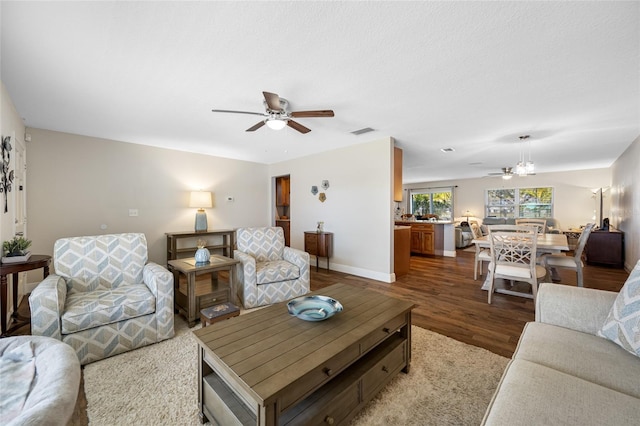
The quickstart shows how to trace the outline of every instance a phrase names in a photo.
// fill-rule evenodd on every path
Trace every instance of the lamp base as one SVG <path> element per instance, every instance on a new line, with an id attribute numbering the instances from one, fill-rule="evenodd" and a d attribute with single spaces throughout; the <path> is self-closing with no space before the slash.
<path id="1" fill-rule="evenodd" d="M 208 231 L 207 216 L 205 212 L 204 209 L 199 209 L 196 214 L 195 221 L 195 230 L 196 232 L 201 231 Z"/>

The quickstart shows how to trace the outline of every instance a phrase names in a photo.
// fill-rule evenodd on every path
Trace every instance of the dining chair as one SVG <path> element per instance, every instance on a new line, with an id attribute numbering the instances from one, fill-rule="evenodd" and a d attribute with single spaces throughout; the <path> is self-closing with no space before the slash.
<path id="1" fill-rule="evenodd" d="M 593 223 L 588 223 L 583 230 L 578 240 L 573 256 L 567 256 L 563 253 L 557 254 L 550 254 L 543 256 L 543 264 L 546 270 L 553 276 L 553 269 L 560 268 L 575 270 L 577 275 L 577 287 L 583 287 L 583 268 L 582 255 L 590 234 L 593 229 L 594 225 Z"/>
<path id="2" fill-rule="evenodd" d="M 489 235 L 491 255 L 491 261 L 489 265 L 490 283 L 488 295 L 488 303 L 491 304 L 495 285 L 495 280 L 499 278 L 514 281 L 527 282 L 531 285 L 534 302 L 537 295 L 538 280 L 546 277 L 547 273 L 545 268 L 536 264 L 537 230 L 534 226 L 513 225 L 509 228 L 500 230 L 489 228 Z"/>
<path id="3" fill-rule="evenodd" d="M 491 261 L 491 253 L 490 248 L 484 248 L 476 244 L 476 249 L 474 263 L 474 280 L 477 280 L 478 274 L 481 278 L 483 270 L 483 262 L 490 263 Z M 495 231 L 502 230 L 510 232 L 514 232 L 518 229 L 516 225 L 504 224 L 497 224 L 495 225 L 488 225 L 487 229 L 492 229 Z"/>
<path id="4" fill-rule="evenodd" d="M 538 233 L 544 235 L 547 231 L 547 219 L 527 218 L 521 218 L 515 220 L 515 224 L 518 225 L 530 226 L 534 226 L 538 229 Z"/>

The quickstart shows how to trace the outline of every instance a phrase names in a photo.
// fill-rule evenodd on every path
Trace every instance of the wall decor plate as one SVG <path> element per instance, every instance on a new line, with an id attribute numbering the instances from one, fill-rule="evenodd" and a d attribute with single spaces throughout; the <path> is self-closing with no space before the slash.
<path id="1" fill-rule="evenodd" d="M 318 187 L 316 186 L 312 186 L 311 189 L 311 194 L 315 196 L 318 192 Z"/>
<path id="2" fill-rule="evenodd" d="M 326 200 L 326 195 L 324 192 L 319 194 L 319 199 L 322 203 L 323 202 Z"/>
<path id="3" fill-rule="evenodd" d="M 329 188 L 329 181 L 327 180 L 323 180 L 321 184 L 321 187 L 325 190 Z"/>
<path id="4" fill-rule="evenodd" d="M 305 296 L 294 299 L 288 302 L 287 306 L 289 314 L 306 321 L 321 321 L 329 318 L 339 312 L 343 311 L 343 306 L 336 300 L 328 296 L 316 295 Z"/>

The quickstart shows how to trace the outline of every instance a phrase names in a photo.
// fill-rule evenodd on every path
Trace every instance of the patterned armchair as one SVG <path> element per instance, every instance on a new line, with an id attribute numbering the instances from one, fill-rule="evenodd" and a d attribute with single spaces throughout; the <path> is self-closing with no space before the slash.
<path id="1" fill-rule="evenodd" d="M 265 227 L 263 228 L 239 228 L 236 232 L 237 250 L 234 251 L 234 257 L 241 262 L 237 267 L 237 276 L 240 283 L 238 295 L 247 309 L 283 301 L 306 294 L 310 291 L 310 281 L 309 254 L 305 252 L 285 246 L 283 229 L 279 227 Z"/>
<path id="2" fill-rule="evenodd" d="M 173 275 L 162 266 L 148 261 L 147 244 L 144 234 L 131 233 L 67 238 L 57 240 L 54 246 L 54 274 L 50 275 L 33 290 L 29 298 L 32 334 L 52 337 L 68 344 L 74 349 L 82 365 L 173 337 L 174 333 L 174 308 Z"/>

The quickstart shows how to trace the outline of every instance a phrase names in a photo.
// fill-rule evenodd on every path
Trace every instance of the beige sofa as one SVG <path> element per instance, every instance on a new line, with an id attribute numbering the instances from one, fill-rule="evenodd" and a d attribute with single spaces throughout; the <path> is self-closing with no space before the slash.
<path id="1" fill-rule="evenodd" d="M 483 420 L 483 425 L 640 425 L 640 358 L 611 341 L 596 335 L 607 318 L 618 293 L 556 284 L 544 283 L 540 286 L 536 303 L 536 321 L 526 324 L 516 350 L 504 373 Z M 628 281 L 640 279 L 640 269 L 637 265 Z"/>

